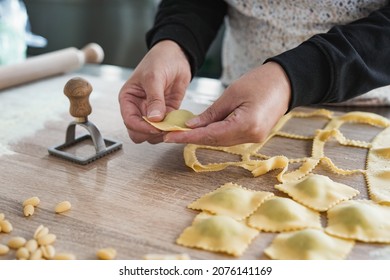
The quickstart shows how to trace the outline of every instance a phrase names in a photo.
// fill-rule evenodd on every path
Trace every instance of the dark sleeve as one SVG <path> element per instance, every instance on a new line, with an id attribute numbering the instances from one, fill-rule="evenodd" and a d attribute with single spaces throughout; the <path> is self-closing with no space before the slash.
<path id="1" fill-rule="evenodd" d="M 208 49 L 216 35 L 222 23 L 227 10 L 227 4 L 222 0 L 163 0 L 160 4 L 156 16 L 154 26 L 146 35 L 147 44 L 149 48 L 161 40 L 169 39 L 174 41 L 180 45 L 185 52 L 190 61 L 192 74 L 194 76 L 197 70 L 203 63 Z"/>
<path id="2" fill-rule="evenodd" d="M 292 88 L 292 97 L 289 109 L 303 105 L 340 102 L 367 92 L 372 89 L 390 84 L 390 4 L 365 17 L 346 25 L 336 26 L 326 33 L 316 35 L 293 49 L 267 60 L 276 61 L 283 67 L 290 79 Z"/>

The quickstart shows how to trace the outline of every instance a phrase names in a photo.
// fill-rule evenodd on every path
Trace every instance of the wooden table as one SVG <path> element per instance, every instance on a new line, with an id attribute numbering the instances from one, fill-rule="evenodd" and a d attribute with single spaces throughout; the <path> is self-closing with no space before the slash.
<path id="1" fill-rule="evenodd" d="M 129 70 L 109 66 L 85 67 L 82 71 L 48 79 L 7 90 L 0 91 L 0 209 L 13 224 L 14 229 L 10 234 L 0 233 L 0 243 L 5 243 L 13 236 L 22 236 L 29 240 L 40 223 L 47 227 L 58 237 L 55 246 L 57 251 L 74 253 L 78 259 L 96 259 L 96 251 L 103 247 L 115 247 L 118 252 L 117 259 L 142 259 L 145 254 L 167 254 L 188 253 L 192 259 L 237 259 L 227 255 L 192 249 L 176 245 L 175 240 L 190 223 L 198 212 L 186 208 L 189 203 L 227 182 L 234 182 L 251 189 L 271 191 L 278 195 L 284 195 L 274 189 L 276 171 L 256 178 L 241 168 L 229 168 L 223 171 L 208 173 L 195 173 L 184 164 L 182 144 L 135 144 L 129 139 L 120 115 L 117 97 L 120 88 L 130 74 Z M 91 98 L 93 111 L 89 119 L 98 127 L 104 136 L 123 142 L 123 149 L 85 166 L 74 164 L 48 154 L 48 147 L 64 142 L 66 126 L 72 119 L 68 112 L 69 103 L 63 92 L 63 85 L 73 76 L 80 76 L 90 81 L 94 89 Z M 206 79 L 202 82 L 197 79 L 193 83 L 183 106 L 197 113 L 207 107 L 203 103 L 213 97 L 220 89 L 216 83 Z M 345 149 L 332 142 L 327 149 L 327 154 L 339 167 L 364 168 L 366 150 L 357 148 Z M 270 155 L 283 154 L 293 157 L 310 155 L 311 142 L 277 138 L 266 145 L 262 152 Z M 366 244 L 358 242 L 348 257 L 350 259 L 390 259 L 390 246 L 379 244 Z M 241 259 L 267 259 L 263 252 L 275 235 L 268 233 L 260 233 L 241 257 Z M 368 198 L 363 176 L 358 175 L 341 177 L 321 168 L 316 172 L 325 174 L 359 189 L 361 198 Z M 355 139 L 371 139 L 379 130 L 366 126 L 350 125 L 343 128 L 345 135 Z M 321 120 L 302 120 L 302 122 L 294 122 L 286 128 L 303 133 L 320 127 Z M 37 196 L 42 200 L 32 217 L 23 217 L 22 201 L 32 196 Z M 68 199 L 72 204 L 72 210 L 59 215 L 54 213 L 56 203 Z M 222 153 L 199 153 L 201 159 L 215 161 L 230 158 Z M 390 118 L 390 108 L 376 108 L 374 112 Z M 14 253 L 9 253 L 0 259 L 16 258 Z M 356 110 L 356 108 L 330 108 L 341 111 Z"/>

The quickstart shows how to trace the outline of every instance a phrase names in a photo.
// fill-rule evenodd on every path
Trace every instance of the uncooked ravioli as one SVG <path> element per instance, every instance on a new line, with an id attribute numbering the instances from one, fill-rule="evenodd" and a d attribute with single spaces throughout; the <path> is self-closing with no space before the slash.
<path id="1" fill-rule="evenodd" d="M 283 233 L 276 236 L 269 247 L 265 249 L 264 253 L 272 259 L 283 260 L 340 260 L 346 257 L 353 247 L 355 242 L 352 240 L 347 240 L 331 236 L 327 234 L 321 229 L 303 229 L 305 230 Z"/>
<path id="2" fill-rule="evenodd" d="M 187 110 L 179 109 L 180 110 L 175 110 L 168 113 L 165 117 L 163 121 L 159 122 L 155 122 L 149 121 L 145 116 L 144 118 L 148 123 L 160 130 L 165 131 L 182 131 L 189 130 L 191 129 L 186 126 L 186 121 L 187 121 L 195 116 L 193 113 Z"/>
<path id="3" fill-rule="evenodd" d="M 359 194 L 359 191 L 347 185 L 335 182 L 326 176 L 315 174 L 309 174 L 307 177 L 293 182 L 289 182 L 281 184 L 275 186 L 275 188 L 288 194 L 295 200 L 317 211 L 326 211 L 333 206 L 342 201 L 350 199 Z"/>
<path id="4" fill-rule="evenodd" d="M 186 228 L 179 237 L 176 242 L 180 245 L 202 249 L 210 251 L 227 253 L 236 256 L 240 256 L 245 250 L 251 241 L 258 235 L 258 231 L 247 226 L 244 222 L 240 222 L 226 215 L 213 215 L 202 212 L 195 217 L 192 225 Z"/>
<path id="5" fill-rule="evenodd" d="M 375 202 L 368 200 L 351 200 L 340 203 L 328 211 L 328 225 L 325 230 L 328 233 L 339 237 L 353 239 L 365 242 L 375 242 L 390 243 L 390 207 L 377 204 Z"/>
<path id="6" fill-rule="evenodd" d="M 237 184 L 227 183 L 217 189 L 203 196 L 189 205 L 188 207 L 192 209 L 199 210 L 208 211 L 214 214 L 218 214 L 227 215 L 235 219 L 240 220 L 245 218 L 255 211 L 260 204 L 267 198 L 274 195 L 270 192 L 248 190 Z"/>
<path id="7" fill-rule="evenodd" d="M 263 202 L 255 212 L 248 219 L 248 225 L 262 231 L 273 232 L 279 232 L 296 230 L 310 227 L 315 228 L 321 228 L 320 218 L 320 214 L 288 198 L 273 196 Z"/>

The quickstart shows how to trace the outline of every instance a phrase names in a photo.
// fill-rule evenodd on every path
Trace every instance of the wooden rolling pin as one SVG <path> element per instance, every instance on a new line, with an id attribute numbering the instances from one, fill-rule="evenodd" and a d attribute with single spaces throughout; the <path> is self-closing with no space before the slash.
<path id="1" fill-rule="evenodd" d="M 48 77 L 65 73 L 81 68 L 86 63 L 101 63 L 104 57 L 104 53 L 101 47 L 95 43 L 90 43 L 80 50 L 76 48 L 72 47 L 32 57 L 28 58 L 22 62 L 8 65 L 0 66 L 0 90 L 6 88 L 45 78 Z"/>

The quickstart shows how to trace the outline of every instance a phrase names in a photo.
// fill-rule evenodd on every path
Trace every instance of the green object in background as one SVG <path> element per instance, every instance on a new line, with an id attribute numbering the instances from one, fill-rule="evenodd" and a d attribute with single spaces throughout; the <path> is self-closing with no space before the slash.
<path id="1" fill-rule="evenodd" d="M 26 51 L 27 47 L 26 40 L 26 27 L 28 18 L 24 4 L 18 0 L 1 0 L 0 3 L 0 65 L 4 65 L 23 61 L 26 57 Z"/>

